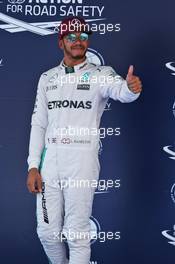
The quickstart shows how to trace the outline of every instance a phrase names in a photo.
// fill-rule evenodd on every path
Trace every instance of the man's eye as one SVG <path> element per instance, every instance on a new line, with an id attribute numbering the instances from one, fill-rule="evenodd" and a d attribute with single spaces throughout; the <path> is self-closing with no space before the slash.
<path id="1" fill-rule="evenodd" d="M 80 36 L 80 40 L 84 41 L 88 40 L 88 35 L 86 33 L 82 33 Z"/>
<path id="2" fill-rule="evenodd" d="M 72 42 L 75 41 L 76 38 L 77 37 L 73 35 L 69 35 L 68 37 L 67 35 L 67 39 Z"/>
<path id="3" fill-rule="evenodd" d="M 71 41 L 75 41 L 75 38 L 74 37 L 70 37 L 69 40 Z"/>
<path id="4" fill-rule="evenodd" d="M 86 40 L 86 37 L 82 36 L 80 39 L 83 41 Z"/>

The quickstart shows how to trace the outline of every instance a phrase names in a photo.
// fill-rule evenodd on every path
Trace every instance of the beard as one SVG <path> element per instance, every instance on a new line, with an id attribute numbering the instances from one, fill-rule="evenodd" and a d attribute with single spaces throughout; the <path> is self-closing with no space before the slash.
<path id="1" fill-rule="evenodd" d="M 71 56 L 72 58 L 77 60 L 82 59 L 85 57 L 85 53 L 82 55 L 73 55 Z"/>
<path id="2" fill-rule="evenodd" d="M 73 59 L 78 60 L 84 58 L 86 53 L 86 49 L 81 45 L 77 45 L 71 48 L 71 50 L 75 49 L 76 48 L 80 48 L 85 51 L 81 54 L 75 55 L 73 55 L 71 51 L 69 51 L 64 43 L 63 42 L 64 48 L 64 50 L 67 55 Z"/>

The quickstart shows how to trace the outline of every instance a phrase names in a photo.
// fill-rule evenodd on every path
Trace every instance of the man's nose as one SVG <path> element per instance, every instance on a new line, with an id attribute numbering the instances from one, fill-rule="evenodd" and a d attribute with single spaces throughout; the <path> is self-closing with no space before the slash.
<path id="1" fill-rule="evenodd" d="M 75 43 L 80 45 L 81 43 L 81 41 L 78 37 L 75 42 Z"/>

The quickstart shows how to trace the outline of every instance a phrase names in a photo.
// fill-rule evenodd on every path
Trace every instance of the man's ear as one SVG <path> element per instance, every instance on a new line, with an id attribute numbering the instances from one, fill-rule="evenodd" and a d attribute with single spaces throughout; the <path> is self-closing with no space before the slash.
<path id="1" fill-rule="evenodd" d="M 59 40 L 58 44 L 59 44 L 60 49 L 63 49 L 63 40 L 61 40 L 63 39 Z"/>

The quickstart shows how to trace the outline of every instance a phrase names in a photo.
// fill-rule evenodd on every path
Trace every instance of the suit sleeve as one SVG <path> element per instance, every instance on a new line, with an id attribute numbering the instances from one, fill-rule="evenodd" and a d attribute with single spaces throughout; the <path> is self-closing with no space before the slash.
<path id="1" fill-rule="evenodd" d="M 102 71 L 101 73 L 103 76 L 105 80 L 105 81 L 102 85 L 101 83 L 100 91 L 103 98 L 111 98 L 115 100 L 118 100 L 123 103 L 127 103 L 131 102 L 135 100 L 139 97 L 140 93 L 136 94 L 129 90 L 126 80 L 125 80 L 119 75 L 118 75 L 112 67 L 105 67 Z"/>
<path id="2" fill-rule="evenodd" d="M 34 109 L 32 116 L 31 123 L 30 141 L 29 144 L 29 155 L 27 160 L 28 164 L 28 170 L 32 168 L 39 168 L 40 160 L 41 160 L 41 156 L 45 143 L 45 134 L 48 123 L 47 102 L 47 100 L 44 87 L 45 81 L 45 76 L 43 73 L 40 78 L 38 83 L 37 92 Z"/>

